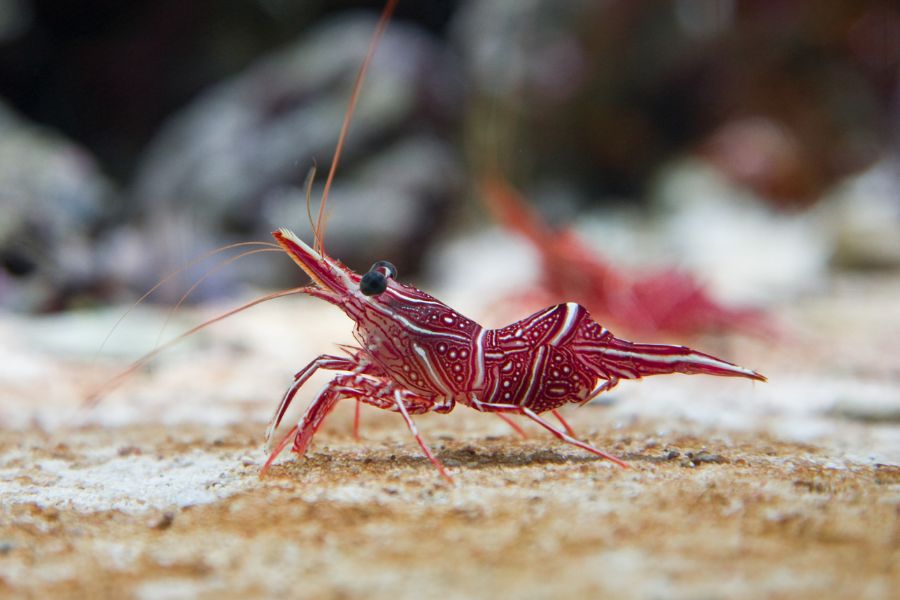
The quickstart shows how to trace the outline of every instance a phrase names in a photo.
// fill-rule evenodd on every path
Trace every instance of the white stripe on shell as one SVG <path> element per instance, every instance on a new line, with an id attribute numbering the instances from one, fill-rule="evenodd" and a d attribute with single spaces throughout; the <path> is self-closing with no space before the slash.
<path id="1" fill-rule="evenodd" d="M 483 385 L 484 375 L 484 339 L 486 334 L 486 330 L 482 328 L 479 333 L 475 341 L 475 354 L 473 358 L 475 363 L 476 376 L 473 385 L 474 388 L 479 389 Z"/>
<path id="2" fill-rule="evenodd" d="M 417 303 L 434 305 L 440 308 L 447 308 L 447 306 L 436 300 L 433 300 L 412 297 L 407 295 L 397 288 L 389 286 L 386 290 L 387 293 L 405 301 Z"/>
<path id="3" fill-rule="evenodd" d="M 549 342 L 549 344 L 555 346 L 571 331 L 578 313 L 578 304 L 570 302 L 564 305 L 566 313 L 563 323 L 559 330 Z"/>
<path id="4" fill-rule="evenodd" d="M 546 346 L 541 346 L 535 355 L 529 381 L 529 385 L 525 393 L 520 400 L 519 405 L 522 406 L 528 406 L 537 380 L 537 373 L 542 364 L 544 356 L 546 352 Z"/>
<path id="5" fill-rule="evenodd" d="M 466 343 L 470 341 L 467 336 L 445 332 L 432 331 L 415 325 L 405 317 L 368 297 L 362 296 L 364 300 L 368 302 L 370 307 L 389 318 L 400 322 L 408 329 L 423 335 L 445 337 Z"/>
<path id="6" fill-rule="evenodd" d="M 600 348 L 594 349 L 602 354 L 620 357 L 631 358 L 636 358 L 650 362 L 657 362 L 665 364 L 670 364 L 678 362 L 683 362 L 708 366 L 749 375 L 755 375 L 754 371 L 747 369 L 722 361 L 709 357 L 701 356 L 696 354 L 680 355 L 663 355 L 647 354 L 610 348 Z M 683 348 L 680 346 L 668 346 L 672 348 Z"/>
<path id="7" fill-rule="evenodd" d="M 414 351 L 420 358 L 425 368 L 435 385 L 437 387 L 448 397 L 454 396 L 453 395 L 452 391 L 445 385 L 443 380 L 436 371 L 431 363 L 425 350 L 417 344 L 413 343 L 412 347 Z"/>

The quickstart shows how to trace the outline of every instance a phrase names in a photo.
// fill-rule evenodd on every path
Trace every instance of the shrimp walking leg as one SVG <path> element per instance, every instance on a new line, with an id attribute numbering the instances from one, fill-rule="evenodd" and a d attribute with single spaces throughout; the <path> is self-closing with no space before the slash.
<path id="1" fill-rule="evenodd" d="M 266 443 L 268 447 L 275 432 L 294 397 L 298 391 L 318 369 L 352 372 L 356 374 L 381 375 L 377 368 L 366 360 L 361 354 L 356 353 L 348 357 L 344 357 L 329 355 L 321 355 L 295 374 L 293 383 L 285 393 L 271 419 L 266 432 Z M 354 423 L 354 435 L 358 440 L 358 425 L 359 415 L 357 411 Z M 353 351 L 352 347 L 347 347 L 346 351 Z"/>
<path id="2" fill-rule="evenodd" d="M 445 479 L 452 482 L 444 467 L 431 451 L 420 435 L 410 415 L 430 412 L 434 406 L 434 401 L 398 387 L 375 376 L 357 372 L 338 375 L 320 392 L 307 409 L 297 426 L 291 429 L 271 453 L 262 470 L 261 477 L 266 472 L 280 452 L 293 440 L 292 451 L 300 455 L 304 454 L 312 438 L 339 400 L 344 399 L 352 399 L 384 409 L 400 412 L 423 452 Z"/>
<path id="3" fill-rule="evenodd" d="M 498 412 L 494 414 L 502 420 L 520 436 L 524 439 L 528 438 L 527 434 L 523 428 L 510 418 L 502 413 Z"/>
<path id="4" fill-rule="evenodd" d="M 502 420 L 520 436 L 524 439 L 528 439 L 528 435 L 524 429 L 509 417 L 501 412 L 494 412 L 495 415 Z M 557 410 L 553 410 L 552 413 L 565 429 L 568 434 L 573 437 L 577 437 L 573 429 L 569 424 Z"/>
<path id="5" fill-rule="evenodd" d="M 318 369 L 351 371 L 356 367 L 356 363 L 350 358 L 323 354 L 312 361 L 305 367 L 296 373 L 292 384 L 285 393 L 275 411 L 268 425 L 265 436 L 266 444 L 268 448 L 274 433 L 297 392 Z"/>
<path id="6" fill-rule="evenodd" d="M 577 437 L 573 429 L 569 424 L 563 417 L 559 411 L 554 409 L 551 412 L 564 428 L 567 434 L 572 437 Z"/>
<path id="7" fill-rule="evenodd" d="M 381 381 L 374 377 L 356 376 L 353 380 L 352 386 L 338 389 L 343 395 L 350 397 L 355 396 L 357 400 L 383 409 L 396 411 L 400 413 L 424 454 L 431 462 L 447 482 L 454 483 L 443 464 L 436 457 L 423 439 L 410 415 L 428 412 L 436 408 L 434 401 L 417 395 L 409 391 Z"/>
<path id="8" fill-rule="evenodd" d="M 484 412 L 515 414 L 525 416 L 549 431 L 556 437 L 564 442 L 568 443 L 613 462 L 623 468 L 628 468 L 628 464 L 616 457 L 600 450 L 591 445 L 581 441 L 570 435 L 566 432 L 558 429 L 537 414 L 529 408 L 520 406 L 480 402 L 472 406 L 478 410 Z"/>
<path id="9" fill-rule="evenodd" d="M 395 390 L 394 395 L 395 404 L 402 415 L 407 425 L 423 452 L 447 482 L 453 484 L 453 480 L 447 472 L 444 466 L 433 454 L 428 446 L 424 441 L 419 434 L 416 426 L 405 407 L 404 400 L 399 390 Z"/>

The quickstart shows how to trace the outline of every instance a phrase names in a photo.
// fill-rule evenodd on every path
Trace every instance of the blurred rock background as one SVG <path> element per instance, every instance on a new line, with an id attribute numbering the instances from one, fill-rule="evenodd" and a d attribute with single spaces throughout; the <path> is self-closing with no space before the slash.
<path id="1" fill-rule="evenodd" d="M 834 2 L 683 0 L 672 2 L 428 1 L 402 2 L 372 67 L 334 188 L 328 249 L 358 270 L 383 257 L 397 263 L 405 277 L 424 277 L 453 286 L 473 276 L 458 264 L 477 264 L 484 248 L 503 248 L 478 200 L 478 177 L 489 168 L 500 169 L 555 225 L 574 224 L 610 256 L 627 265 L 671 263 L 698 273 L 720 294 L 757 304 L 817 288 L 833 269 L 896 269 L 900 263 L 900 141 L 900 10 L 892 1 Z M 308 236 L 303 180 L 314 163 L 323 181 L 354 77 L 381 2 L 251 0 L 236 2 L 0 0 L 0 306 L 36 313 L 133 298 L 171 270 L 218 244 L 265 238 L 273 227 L 289 226 Z M 243 286 L 289 286 L 298 280 L 291 263 L 265 256 L 217 273 L 195 294 L 197 299 L 221 297 Z M 185 289 L 184 281 L 157 297 L 169 301 Z M 507 263 L 528 261 L 529 254 L 509 254 Z"/>

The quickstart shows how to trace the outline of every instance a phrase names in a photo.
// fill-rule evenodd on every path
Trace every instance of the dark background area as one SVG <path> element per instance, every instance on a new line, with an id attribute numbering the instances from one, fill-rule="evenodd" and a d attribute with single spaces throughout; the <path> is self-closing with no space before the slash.
<path id="1" fill-rule="evenodd" d="M 24 115 L 78 140 L 99 157 L 110 175 L 125 183 L 133 174 L 140 153 L 167 116 L 209 86 L 242 70 L 263 54 L 284 45 L 299 36 L 315 22 L 351 10 L 380 11 L 382 1 L 243 1 L 233 2 L 162 0 L 121 2 L 114 0 L 22 0 L 8 4 L 19 7 L 21 24 L 0 42 L 0 95 Z M 400 2 L 395 19 L 410 22 L 442 36 L 458 3 L 450 0 Z"/>

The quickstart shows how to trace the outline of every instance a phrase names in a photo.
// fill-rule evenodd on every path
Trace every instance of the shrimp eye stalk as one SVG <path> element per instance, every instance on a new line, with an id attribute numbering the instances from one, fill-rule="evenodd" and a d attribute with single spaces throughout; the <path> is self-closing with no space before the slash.
<path id="1" fill-rule="evenodd" d="M 385 277 L 396 280 L 398 273 L 397 269 L 391 262 L 384 260 L 380 260 L 373 264 L 369 272 L 376 271 L 382 273 Z"/>

